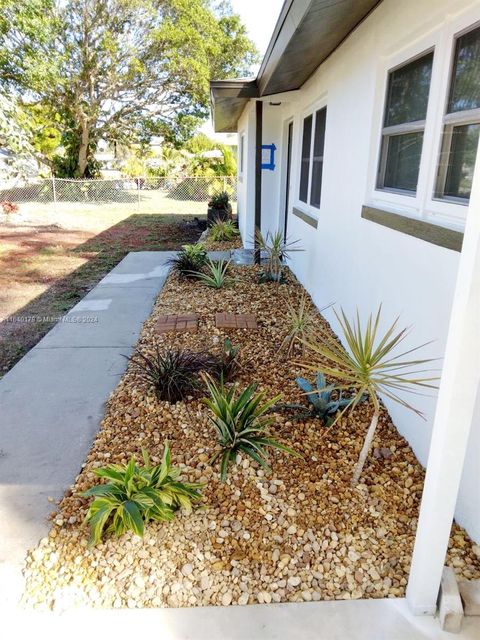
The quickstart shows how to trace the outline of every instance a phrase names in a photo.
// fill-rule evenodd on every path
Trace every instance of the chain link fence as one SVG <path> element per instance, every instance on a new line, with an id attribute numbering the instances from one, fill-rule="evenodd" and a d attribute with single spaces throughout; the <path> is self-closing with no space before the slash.
<path id="1" fill-rule="evenodd" d="M 0 182 L 0 202 L 5 201 L 18 204 L 22 213 L 41 214 L 42 212 L 69 213 L 88 210 L 117 211 L 123 210 L 130 212 L 164 214 L 206 215 L 208 201 L 213 195 L 225 191 L 229 194 L 234 212 L 236 212 L 237 190 L 237 179 L 233 176 L 196 176 L 192 177 L 178 176 L 82 180 L 54 178 L 19 181 Z"/>

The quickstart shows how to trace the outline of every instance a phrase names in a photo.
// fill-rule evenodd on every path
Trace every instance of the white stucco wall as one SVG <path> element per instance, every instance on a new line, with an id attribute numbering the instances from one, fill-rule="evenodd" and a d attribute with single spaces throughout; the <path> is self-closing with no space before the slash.
<path id="1" fill-rule="evenodd" d="M 319 219 L 316 230 L 289 212 L 288 237 L 300 239 L 305 251 L 295 255 L 291 266 L 319 307 L 333 301 L 351 315 L 357 307 L 364 317 L 383 303 L 385 322 L 400 314 L 402 325 L 412 325 L 411 345 L 434 340 L 423 352 L 425 357 L 441 357 L 444 350 L 459 258 L 459 254 L 362 219 L 362 205 L 367 204 L 414 216 L 435 213 L 437 221 L 453 228 L 461 228 L 462 209 L 432 202 L 430 189 L 435 173 L 441 122 L 435 115 L 443 110 L 449 70 L 451 35 L 480 20 L 480 3 L 460 0 L 385 0 L 317 71 L 301 90 L 274 107 L 265 102 L 263 143 L 277 145 L 277 166 L 274 172 L 262 171 L 262 231 L 283 226 L 284 145 L 286 124 L 293 116 L 294 130 L 290 209 L 293 204 Z M 422 157 L 421 180 L 428 187 L 420 189 L 416 198 L 386 195 L 374 190 L 387 70 L 431 47 L 435 47 L 434 68 Z M 309 110 L 327 105 L 327 115 L 321 208 L 314 211 L 298 201 L 298 191 L 302 121 Z M 456 511 L 457 521 L 465 526 L 474 539 L 480 540 L 480 401 L 472 435 Z M 398 429 L 409 441 L 422 464 L 426 464 L 436 399 L 414 397 L 414 404 L 426 414 L 426 422 L 398 405 L 386 402 Z M 254 117 L 253 102 L 246 108 L 239 125 L 239 131 L 249 123 L 250 129 L 248 163 L 251 168 L 251 179 L 239 196 L 240 226 L 244 240 L 251 238 L 253 226 Z M 332 312 L 326 316 L 337 329 Z"/>

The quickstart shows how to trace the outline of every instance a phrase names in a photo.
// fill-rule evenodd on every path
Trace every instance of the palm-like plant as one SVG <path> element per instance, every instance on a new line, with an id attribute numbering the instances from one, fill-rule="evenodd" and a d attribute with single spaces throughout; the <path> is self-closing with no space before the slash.
<path id="1" fill-rule="evenodd" d="M 288 315 L 288 323 L 289 325 L 288 332 L 281 344 L 280 351 L 285 353 L 287 357 L 291 355 L 295 344 L 298 343 L 303 351 L 303 343 L 309 336 L 313 332 L 314 328 L 315 313 L 309 301 L 307 291 L 303 291 L 297 306 L 287 300 L 286 303 Z M 331 305 L 331 304 L 319 309 L 319 313 L 323 311 Z"/>
<path id="2" fill-rule="evenodd" d="M 264 251 L 267 255 L 267 259 L 266 270 L 263 275 L 263 279 L 280 282 L 282 278 L 282 261 L 289 258 L 290 253 L 304 250 L 298 246 L 299 240 L 292 240 L 284 239 L 284 235 L 282 231 L 278 231 L 274 233 L 268 231 L 265 238 L 258 228 L 255 233 L 256 244 L 260 251 Z"/>
<path id="3" fill-rule="evenodd" d="M 216 431 L 220 448 L 211 459 L 212 464 L 221 457 L 220 470 L 221 480 L 225 483 L 230 462 L 235 460 L 237 452 L 243 452 L 268 470 L 266 447 L 277 449 L 298 456 L 294 451 L 269 436 L 268 427 L 274 423 L 275 419 L 265 415 L 282 396 L 277 396 L 268 401 L 264 401 L 264 392 L 256 393 L 256 385 L 252 384 L 242 391 L 237 398 L 236 385 L 226 390 L 222 381 L 218 386 L 209 376 L 205 375 L 205 381 L 211 398 L 205 398 L 204 402 L 214 415 L 210 419 Z"/>
<path id="4" fill-rule="evenodd" d="M 111 464 L 105 467 L 93 470 L 96 475 L 110 482 L 94 486 L 82 493 L 83 496 L 95 498 L 86 515 L 85 522 L 90 524 L 91 533 L 90 542 L 92 546 L 98 543 L 106 526 L 106 533 L 120 536 L 128 530 L 133 530 L 136 535 L 143 536 L 145 523 L 151 521 L 171 521 L 178 509 L 182 508 L 190 513 L 192 504 L 201 500 L 200 488 L 204 485 L 197 483 L 185 483 L 177 481 L 180 471 L 171 465 L 171 455 L 168 443 L 166 441 L 162 460 L 160 464 L 152 466 L 146 451 L 142 451 L 144 465 L 139 467 L 133 457 L 127 465 Z"/>
<path id="5" fill-rule="evenodd" d="M 407 328 L 397 330 L 398 317 L 383 334 L 379 334 L 381 311 L 381 304 L 376 315 L 370 314 L 365 329 L 362 325 L 358 312 L 354 322 L 350 322 L 343 311 L 335 314 L 342 330 L 349 352 L 347 352 L 334 336 L 326 330 L 320 329 L 314 336 L 303 342 L 309 353 L 308 361 L 300 363 L 302 367 L 315 371 L 319 370 L 335 381 L 335 387 L 338 391 L 355 389 L 355 394 L 352 401 L 345 410 L 355 408 L 364 396 L 368 397 L 373 406 L 374 411 L 352 479 L 352 486 L 357 484 L 363 469 L 378 423 L 380 412 L 380 395 L 385 396 L 423 417 L 423 414 L 397 394 L 404 392 L 420 394 L 419 389 L 434 389 L 437 377 L 423 377 L 426 370 L 422 367 L 434 359 L 409 360 L 405 357 L 422 348 L 424 344 L 394 355 L 394 350 L 401 345 L 409 333 Z"/>
<path id="6" fill-rule="evenodd" d="M 209 287 L 219 289 L 227 285 L 230 281 L 227 275 L 228 269 L 231 261 L 227 261 L 223 260 L 215 261 L 208 259 L 206 263 L 206 272 L 200 271 L 193 271 L 190 275 Z"/>

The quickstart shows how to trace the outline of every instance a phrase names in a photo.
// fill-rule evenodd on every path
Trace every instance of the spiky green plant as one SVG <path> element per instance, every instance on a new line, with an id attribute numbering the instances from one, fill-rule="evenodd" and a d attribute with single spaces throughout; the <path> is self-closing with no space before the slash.
<path id="1" fill-rule="evenodd" d="M 195 278 L 207 286 L 213 288 L 220 289 L 227 285 L 231 280 L 227 275 L 228 270 L 231 261 L 227 261 L 223 260 L 215 261 L 208 259 L 205 266 L 206 272 L 198 271 L 192 272 L 191 276 Z"/>
<path id="2" fill-rule="evenodd" d="M 135 367 L 143 379 L 153 387 L 159 400 L 165 400 L 174 403 L 195 392 L 200 386 L 199 372 L 204 371 L 215 371 L 218 365 L 217 358 L 206 352 L 195 352 L 185 349 L 168 349 L 161 350 L 157 344 L 154 354 L 148 354 L 137 350 L 129 359 Z"/>
<path id="3" fill-rule="evenodd" d="M 197 277 L 196 274 L 201 271 L 208 261 L 208 254 L 205 246 L 201 243 L 183 245 L 182 249 L 176 255 L 168 260 L 168 264 L 171 265 L 172 269 L 178 273 L 183 277 L 192 278 Z"/>
<path id="4" fill-rule="evenodd" d="M 232 220 L 222 220 L 221 218 L 217 218 L 212 224 L 210 228 L 209 237 L 213 242 L 229 242 L 235 239 L 239 235 L 239 231 L 235 225 Z"/>
<path id="5" fill-rule="evenodd" d="M 96 475 L 109 481 L 107 484 L 97 484 L 81 494 L 86 497 L 94 497 L 84 521 L 90 525 L 90 545 L 96 545 L 100 540 L 104 531 L 108 534 L 119 536 L 130 530 L 143 537 L 145 523 L 152 521 L 171 521 L 178 509 L 182 508 L 190 512 L 193 504 L 201 500 L 200 488 L 204 485 L 197 483 L 184 483 L 177 480 L 181 471 L 171 466 L 171 455 L 168 442 L 165 443 L 162 461 L 157 465 L 152 465 L 146 451 L 142 450 L 143 466 L 137 464 L 133 456 L 127 465 L 110 464 L 105 467 L 93 470 Z"/>
<path id="6" fill-rule="evenodd" d="M 306 291 L 303 291 L 297 306 L 287 300 L 285 302 L 288 314 L 288 332 L 280 346 L 280 352 L 284 352 L 289 357 L 292 352 L 295 344 L 299 344 L 303 348 L 302 340 L 306 340 L 309 335 L 314 329 L 314 324 L 315 314 L 310 304 Z"/>
<path id="7" fill-rule="evenodd" d="M 406 392 L 419 394 L 419 389 L 436 389 L 434 381 L 438 380 L 438 376 L 428 377 L 422 375 L 427 371 L 422 367 L 434 359 L 409 360 L 404 358 L 430 343 L 423 344 L 397 354 L 393 353 L 404 341 L 409 334 L 409 328 L 398 330 L 398 316 L 383 334 L 379 333 L 382 306 L 380 305 L 376 314 L 370 314 L 365 327 L 361 323 L 358 311 L 354 322 L 349 322 L 342 308 L 340 314 L 335 311 L 348 351 L 343 348 L 334 335 L 323 329 L 319 329 L 316 335 L 304 341 L 308 354 L 308 360 L 299 364 L 309 370 L 320 370 L 327 376 L 335 381 L 335 387 L 338 391 L 355 389 L 355 397 L 346 409 L 354 409 L 365 395 L 373 406 L 374 411 L 352 479 L 352 486 L 357 484 L 369 452 L 378 423 L 380 412 L 380 396 L 384 396 L 424 417 L 422 413 L 397 394 Z"/>
<path id="8" fill-rule="evenodd" d="M 232 378 L 240 367 L 238 357 L 240 349 L 240 346 L 234 346 L 229 338 L 225 338 L 223 343 L 222 350 L 218 358 L 218 365 L 216 373 L 219 379 L 226 381 Z"/>
<path id="9" fill-rule="evenodd" d="M 265 448 L 275 448 L 290 454 L 297 455 L 293 450 L 280 443 L 269 435 L 268 429 L 276 420 L 265 415 L 282 396 L 278 396 L 264 402 L 265 392 L 256 393 L 256 385 L 252 384 L 239 393 L 238 398 L 236 385 L 227 390 L 222 381 L 218 386 L 212 378 L 206 375 L 204 377 L 210 397 L 203 400 L 213 414 L 210 420 L 214 427 L 217 435 L 219 449 L 210 460 L 212 464 L 220 458 L 220 473 L 222 482 L 226 481 L 229 464 L 235 460 L 237 453 L 242 452 L 257 462 L 264 468 L 270 470 L 267 462 L 268 456 Z"/>
<path id="10" fill-rule="evenodd" d="M 291 253 L 304 250 L 298 246 L 299 240 L 292 240 L 284 239 L 284 234 L 280 230 L 274 233 L 268 231 L 265 237 L 258 228 L 255 233 L 256 244 L 259 250 L 267 253 L 267 259 L 266 268 L 262 276 L 262 280 L 270 280 L 278 283 L 281 282 L 283 274 L 283 260 L 288 259 Z"/>

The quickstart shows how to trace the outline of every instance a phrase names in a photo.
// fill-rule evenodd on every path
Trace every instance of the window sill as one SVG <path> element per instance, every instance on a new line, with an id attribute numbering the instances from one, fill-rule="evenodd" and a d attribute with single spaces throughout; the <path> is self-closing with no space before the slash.
<path id="1" fill-rule="evenodd" d="M 314 228 L 318 228 L 318 220 L 300 209 L 296 208 L 298 207 L 293 206 L 292 211 L 293 215 L 294 215 L 302 220 L 307 224 Z"/>
<path id="2" fill-rule="evenodd" d="M 417 238 L 435 245 L 455 251 L 460 252 L 462 248 L 463 238 L 463 233 L 424 221 L 412 218 L 381 209 L 363 205 L 361 217 L 375 223 L 400 232 Z"/>

